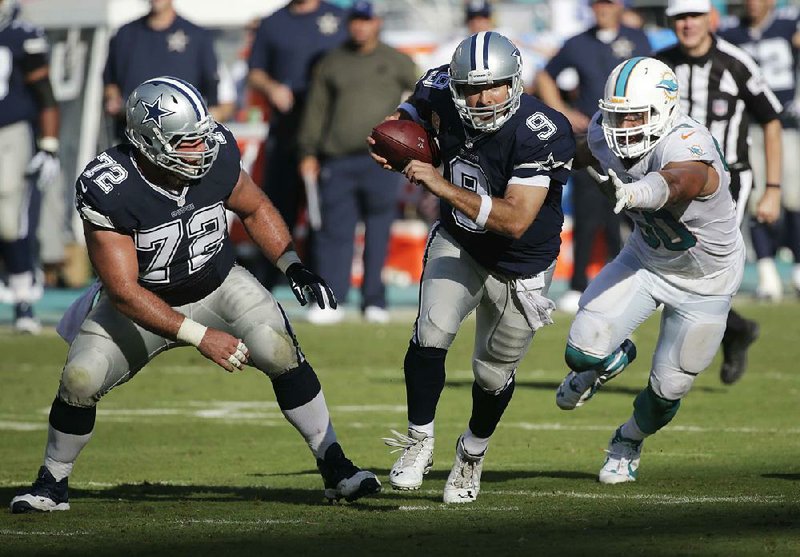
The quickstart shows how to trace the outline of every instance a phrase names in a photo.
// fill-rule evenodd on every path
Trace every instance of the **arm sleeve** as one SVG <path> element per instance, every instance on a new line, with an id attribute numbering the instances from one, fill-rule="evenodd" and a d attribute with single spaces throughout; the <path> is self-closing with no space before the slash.
<path id="1" fill-rule="evenodd" d="M 740 86 L 740 95 L 744 101 L 748 111 L 759 124 L 764 124 L 779 117 L 782 110 L 782 105 L 769 87 L 760 69 L 752 59 L 743 63 L 741 74 L 743 82 Z"/>
<path id="2" fill-rule="evenodd" d="M 259 69 L 269 73 L 268 67 L 270 63 L 267 39 L 268 30 L 267 29 L 266 21 L 263 19 L 256 32 L 250 51 L 248 62 L 249 69 Z"/>
<path id="3" fill-rule="evenodd" d="M 548 187 L 551 180 L 565 185 L 570 174 L 572 162 L 576 151 L 576 144 L 571 128 L 567 122 L 554 119 L 542 112 L 537 112 L 528 117 L 524 126 L 518 132 L 517 147 L 515 151 L 513 173 L 508 183 Z"/>
<path id="4" fill-rule="evenodd" d="M 49 44 L 45 35 L 41 28 L 35 28 L 23 41 L 23 51 L 24 55 L 21 64 L 23 72 L 27 74 L 40 68 L 48 65 Z"/>
<path id="5" fill-rule="evenodd" d="M 200 92 L 205 98 L 208 106 L 214 106 L 219 104 L 218 93 L 218 87 L 219 81 L 217 57 L 214 49 L 213 38 L 210 32 L 202 30 L 203 40 L 200 54 L 201 74 Z"/>
<path id="6" fill-rule="evenodd" d="M 555 80 L 561 72 L 568 68 L 575 67 L 571 60 L 571 53 L 572 41 L 567 41 L 559 51 L 547 63 L 544 68 L 551 77 Z"/>
<path id="7" fill-rule="evenodd" d="M 328 112 L 330 103 L 326 72 L 328 64 L 324 57 L 314 68 L 306 104 L 298 135 L 298 142 L 299 156 L 318 155 L 324 127 Z"/>
<path id="8" fill-rule="evenodd" d="M 118 45 L 119 35 L 118 33 L 110 39 L 106 63 L 103 72 L 103 81 L 104 85 L 114 84 L 119 86 L 119 81 L 117 73 L 116 60 L 116 54 Z"/>

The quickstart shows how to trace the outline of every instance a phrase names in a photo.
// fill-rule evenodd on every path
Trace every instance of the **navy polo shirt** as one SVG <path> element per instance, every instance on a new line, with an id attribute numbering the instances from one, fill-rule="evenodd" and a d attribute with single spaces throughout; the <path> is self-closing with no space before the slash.
<path id="1" fill-rule="evenodd" d="M 121 27 L 110 43 L 108 57 L 103 76 L 104 84 L 115 84 L 120 88 L 123 98 L 127 98 L 136 86 L 149 79 L 164 75 L 173 76 L 187 81 L 196 87 L 210 106 L 217 105 L 218 66 L 211 33 L 181 17 L 177 16 L 171 26 L 164 30 L 154 30 L 147 23 L 145 16 Z"/>
<path id="2" fill-rule="evenodd" d="M 263 19 L 256 33 L 249 60 L 249 69 L 262 69 L 273 79 L 291 88 L 296 97 L 303 97 L 307 92 L 310 80 L 311 68 L 326 52 L 339 45 L 347 39 L 346 11 L 322 1 L 319 8 L 313 12 L 302 14 L 294 14 L 286 7 L 280 9 Z"/>
<path id="3" fill-rule="evenodd" d="M 650 56 L 651 50 L 647 36 L 640 30 L 621 26 L 616 37 L 609 43 L 602 42 L 597 36 L 599 29 L 594 27 L 567 40 L 557 54 L 548 63 L 544 69 L 555 79 L 564 69 L 573 68 L 579 75 L 578 97 L 574 103 L 575 108 L 590 118 L 598 109 L 598 102 L 603 96 L 605 83 L 608 76 L 617 65 L 626 59 L 637 56 Z"/>

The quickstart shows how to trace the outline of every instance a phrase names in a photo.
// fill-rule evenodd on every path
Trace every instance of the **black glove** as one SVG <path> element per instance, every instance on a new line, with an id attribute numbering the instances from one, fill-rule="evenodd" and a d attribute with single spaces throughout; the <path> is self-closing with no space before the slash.
<path id="1" fill-rule="evenodd" d="M 311 299 L 315 300 L 321 309 L 328 307 L 336 310 L 337 302 L 332 291 L 322 278 L 308 269 L 301 263 L 295 262 L 287 268 L 285 274 L 288 280 L 293 293 L 301 305 L 305 306 Z"/>

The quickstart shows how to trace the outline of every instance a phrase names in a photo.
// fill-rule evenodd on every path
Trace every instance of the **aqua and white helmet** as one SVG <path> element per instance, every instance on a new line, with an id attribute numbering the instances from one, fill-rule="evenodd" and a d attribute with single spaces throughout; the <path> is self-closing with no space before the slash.
<path id="1" fill-rule="evenodd" d="M 218 154 L 219 145 L 213 134 L 216 124 L 199 92 L 190 83 L 174 77 L 163 76 L 148 80 L 136 87 L 127 99 L 126 108 L 126 136 L 136 148 L 154 164 L 188 179 L 198 179 L 207 174 Z M 178 151 L 177 147 L 183 141 L 202 140 L 205 148 L 197 152 Z"/>
<path id="2" fill-rule="evenodd" d="M 638 158 L 649 152 L 671 130 L 678 115 L 679 91 L 678 81 L 673 71 L 661 61 L 646 57 L 635 57 L 621 63 L 610 74 L 605 84 L 604 97 L 598 102 L 602 113 L 602 127 L 607 144 L 613 153 L 622 158 Z M 633 127 L 625 127 L 623 122 L 637 116 L 643 116 L 641 125 Z"/>
<path id="3" fill-rule="evenodd" d="M 522 75 L 522 61 L 519 49 L 507 38 L 498 32 L 478 32 L 462 41 L 454 52 L 449 68 L 449 87 L 457 110 L 463 122 L 474 129 L 482 131 L 496 131 L 518 110 L 523 89 Z M 470 108 L 466 103 L 463 86 L 469 85 L 498 84 L 509 82 L 508 100 L 493 106 Z"/>

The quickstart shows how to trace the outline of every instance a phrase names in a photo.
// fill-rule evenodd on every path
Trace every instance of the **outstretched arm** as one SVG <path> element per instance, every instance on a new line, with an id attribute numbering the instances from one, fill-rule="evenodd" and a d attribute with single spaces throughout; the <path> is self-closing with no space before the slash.
<path id="1" fill-rule="evenodd" d="M 616 204 L 614 210 L 618 214 L 622 209 L 631 208 L 657 210 L 668 204 L 677 204 L 713 194 L 719 188 L 719 177 L 715 169 L 704 161 L 681 161 L 668 164 L 658 172 L 651 172 L 639 180 L 626 184 L 617 177 L 612 169 L 608 172 L 615 189 Z"/>

